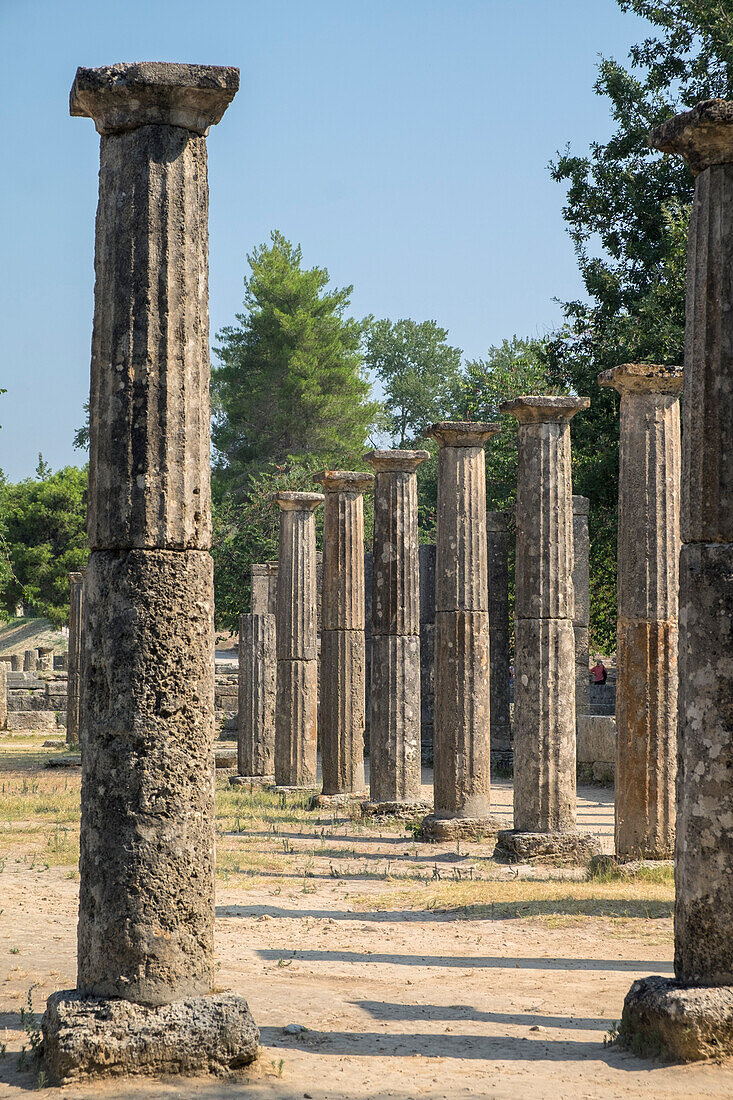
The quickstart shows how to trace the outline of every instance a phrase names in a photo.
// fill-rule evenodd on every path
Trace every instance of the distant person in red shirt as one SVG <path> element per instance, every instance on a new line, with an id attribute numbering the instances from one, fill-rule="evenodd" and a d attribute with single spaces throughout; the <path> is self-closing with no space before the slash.
<path id="1" fill-rule="evenodd" d="M 607 670 L 600 657 L 597 657 L 597 664 L 591 669 L 591 673 L 593 676 L 593 681 L 595 685 L 604 684 L 607 682 Z"/>

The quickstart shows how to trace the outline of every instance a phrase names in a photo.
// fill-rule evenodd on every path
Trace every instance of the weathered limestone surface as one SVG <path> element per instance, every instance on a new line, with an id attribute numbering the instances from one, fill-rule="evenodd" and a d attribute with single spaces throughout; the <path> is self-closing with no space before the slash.
<path id="1" fill-rule="evenodd" d="M 568 700 L 574 687 L 575 656 L 573 622 L 569 619 L 517 619 L 515 623 L 515 694 L 514 717 L 515 737 L 514 828 L 523 832 L 545 832 L 572 831 L 575 827 L 576 805 L 576 735 L 573 699 Z"/>
<path id="2" fill-rule="evenodd" d="M 420 746 L 420 641 L 418 635 L 377 635 L 372 637 L 372 655 L 370 696 L 371 712 L 370 796 L 372 802 L 419 802 L 421 771 Z"/>
<path id="3" fill-rule="evenodd" d="M 123 1000 L 83 998 L 75 991 L 63 991 L 51 995 L 43 1022 L 44 1045 L 48 1051 L 47 1063 L 52 1079 L 64 1085 L 89 1077 L 105 1075 L 156 1075 L 225 1073 L 250 1063 L 257 1054 L 259 1034 L 246 1003 L 241 997 L 231 994 L 220 994 L 152 1008 Z"/>
<path id="4" fill-rule="evenodd" d="M 275 779 L 277 786 L 313 788 L 316 781 L 318 681 L 318 660 L 316 614 L 316 551 L 314 510 L 325 500 L 320 493 L 279 492 L 275 498 L 280 508 L 280 524 L 276 630 L 277 648 L 277 681 L 275 737 Z"/>
<path id="5" fill-rule="evenodd" d="M 75 745 L 79 743 L 81 692 L 81 661 L 83 650 L 83 590 L 84 571 L 69 573 L 70 589 L 69 636 L 68 641 L 68 690 L 66 738 L 68 744 Z"/>
<path id="6" fill-rule="evenodd" d="M 328 796 L 364 791 L 365 614 L 363 491 L 372 488 L 373 474 L 350 471 L 325 470 L 314 479 L 323 486 L 325 496 L 321 634 L 321 698 L 320 731 L 323 784 L 323 794 Z"/>
<path id="7" fill-rule="evenodd" d="M 370 708 L 370 798 L 372 804 L 419 801 L 421 768 L 420 747 L 420 602 L 416 468 L 430 456 L 427 451 L 394 451 L 373 451 L 365 457 L 375 471 Z"/>
<path id="8" fill-rule="evenodd" d="M 0 729 L 4 729 L 6 725 L 7 715 L 7 664 L 4 662 L 0 662 Z"/>
<path id="9" fill-rule="evenodd" d="M 589 501 L 586 497 L 573 495 L 573 551 L 574 625 L 576 672 L 575 694 L 576 710 L 576 723 L 579 715 L 588 713 L 590 704 L 589 665 L 589 634 L 590 612 L 589 579 L 589 536 L 588 521 Z"/>
<path id="10" fill-rule="evenodd" d="M 507 519 L 503 513 L 487 512 L 487 575 L 490 645 L 490 744 L 492 763 L 504 769 L 512 767 L 512 755 L 510 709 L 510 687 L 509 676 L 510 638 L 508 584 Z"/>
<path id="11" fill-rule="evenodd" d="M 645 364 L 626 364 L 599 375 L 599 384 L 614 387 L 620 394 L 620 445 L 618 575 L 616 830 L 616 852 L 618 859 L 671 858 L 674 846 L 674 784 L 677 742 L 678 565 L 680 546 L 680 440 L 679 397 L 682 387 L 682 371 L 678 368 Z"/>
<path id="12" fill-rule="evenodd" d="M 364 765 L 365 659 L 364 632 L 359 630 L 324 630 L 321 639 L 321 700 L 320 709 L 321 757 L 324 795 L 333 795 L 364 792 L 366 787 Z"/>
<path id="13" fill-rule="evenodd" d="M 277 659 L 317 660 L 316 591 L 316 549 L 314 511 L 324 500 L 323 493 L 281 492 L 275 495 L 280 511 L 279 556 L 277 587 Z"/>
<path id="14" fill-rule="evenodd" d="M 395 451 L 372 451 L 365 457 L 375 470 L 374 495 L 374 547 L 372 603 L 372 635 L 419 635 L 420 616 L 416 468 L 430 456 L 428 451 Z"/>
<path id="15" fill-rule="evenodd" d="M 250 602 L 252 614 L 276 614 L 278 564 L 274 562 L 251 565 L 251 597 Z"/>
<path id="16" fill-rule="evenodd" d="M 275 733 L 275 781 L 278 786 L 298 788 L 314 788 L 316 784 L 317 750 L 318 662 L 314 660 L 299 660 L 279 659 L 277 663 L 277 695 Z"/>
<path id="17" fill-rule="evenodd" d="M 508 401 L 500 408 L 519 419 L 519 454 L 517 496 L 516 598 L 515 602 L 514 833 L 531 834 L 563 833 L 562 850 L 572 847 L 566 835 L 575 831 L 576 786 L 575 717 L 575 658 L 573 568 L 573 524 L 569 421 L 579 410 L 589 407 L 589 399 L 580 397 L 527 396 Z M 510 846 L 514 855 L 523 859 L 534 843 L 540 856 L 547 854 L 548 839 L 536 842 L 526 837 Z M 593 841 L 583 836 L 575 847 L 583 852 Z M 499 844 L 507 852 L 510 848 L 507 836 L 500 833 Z"/>
<path id="18" fill-rule="evenodd" d="M 275 711 L 277 666 L 275 640 L 275 615 L 254 613 L 240 615 L 239 624 L 238 710 L 238 774 L 245 777 L 274 778 Z"/>
<path id="19" fill-rule="evenodd" d="M 23 657 L 19 654 L 13 654 L 11 657 L 11 667 L 12 671 L 23 671 Z"/>
<path id="20" fill-rule="evenodd" d="M 688 243 L 683 413 L 684 417 L 679 608 L 679 708 L 676 839 L 675 850 L 675 980 L 648 978 L 634 984 L 625 1001 L 620 1031 L 621 1039 L 634 1049 L 642 1049 L 653 1038 L 662 1054 L 687 1059 L 733 1051 L 733 686 L 733 470 L 730 459 L 733 442 L 733 292 L 729 275 L 733 253 L 733 102 L 712 99 L 670 120 L 650 134 L 652 147 L 683 154 L 697 174 Z"/>
<path id="21" fill-rule="evenodd" d="M 37 663 L 37 669 L 47 671 L 52 670 L 53 666 L 53 646 L 38 646 L 37 651 L 38 656 Z"/>
<path id="22" fill-rule="evenodd" d="M 432 764 L 434 756 L 435 669 L 435 594 L 436 544 L 421 544 L 419 548 L 420 633 L 420 653 L 421 675 L 420 693 L 421 709 L 421 752 L 423 760 L 427 757 Z"/>
<path id="23" fill-rule="evenodd" d="M 209 451 L 206 129 L 220 118 L 239 86 L 236 69 L 148 64 L 78 71 L 71 95 L 71 114 L 93 117 L 102 136 L 95 258 L 96 279 L 90 403 L 89 558 L 85 580 L 82 742 L 82 799 L 77 991 L 52 999 L 44 1017 L 44 1054 L 51 1077 L 127 1072 L 133 1062 L 141 1072 L 188 1072 L 190 1065 L 218 1070 L 252 1060 L 254 1028 L 244 1001 L 233 997 L 228 1008 L 210 999 L 214 975 L 213 570 L 210 554 Z M 64 1046 L 71 1001 L 78 997 L 105 1054 L 103 1066 L 90 1052 L 83 1028 Z M 140 1007 L 129 1011 L 117 999 Z"/>
<path id="24" fill-rule="evenodd" d="M 121 997 L 148 1005 L 162 1004 L 210 992 L 213 977 L 214 857 L 212 766 L 213 724 L 213 568 L 210 556 L 196 551 L 94 551 L 86 571 L 85 720 L 82 726 L 82 810 L 78 944 L 78 990 L 84 996 Z"/>
<path id="25" fill-rule="evenodd" d="M 23 666 L 23 670 L 27 672 L 35 671 L 37 667 L 37 652 L 33 649 L 28 649 L 24 651 Z"/>
<path id="26" fill-rule="evenodd" d="M 486 827 L 490 804 L 490 648 L 488 602 L 485 463 L 484 444 L 499 429 L 498 425 L 485 423 L 445 422 L 433 425 L 429 432 L 439 443 L 436 566 L 434 791 L 434 811 L 422 825 L 428 833 L 435 819 L 482 819 Z"/>

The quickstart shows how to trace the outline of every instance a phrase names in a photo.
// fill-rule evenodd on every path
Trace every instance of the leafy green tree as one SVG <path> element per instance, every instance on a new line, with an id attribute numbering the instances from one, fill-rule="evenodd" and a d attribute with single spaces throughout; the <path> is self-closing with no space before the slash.
<path id="1" fill-rule="evenodd" d="M 271 233 L 271 244 L 258 246 L 248 258 L 251 270 L 245 282 L 244 313 L 237 315 L 237 325 L 226 327 L 217 335 L 221 345 L 214 350 L 221 364 L 212 370 L 213 443 L 215 450 L 214 473 L 221 487 L 240 495 L 246 491 L 249 479 L 273 463 L 283 464 L 289 456 L 318 456 L 321 465 L 351 461 L 365 449 L 379 406 L 369 398 L 370 386 L 363 369 L 361 345 L 365 324 L 348 316 L 352 287 L 328 290 L 329 274 L 325 268 L 303 268 L 301 246 L 294 246 L 278 232 Z"/>
<path id="2" fill-rule="evenodd" d="M 461 350 L 447 343 L 448 332 L 431 320 L 420 323 L 407 319 L 395 321 L 383 320 L 373 322 L 367 330 L 365 360 L 367 365 L 376 375 L 383 386 L 388 429 L 399 448 L 420 440 L 429 424 L 444 418 L 455 401 L 460 384 Z"/>
<path id="3" fill-rule="evenodd" d="M 0 484 L 0 522 L 9 560 L 9 574 L 4 577 L 2 600 L 6 612 L 11 613 L 20 601 L 59 627 L 68 617 L 69 595 L 68 572 L 83 568 L 88 556 L 86 520 L 87 470 L 69 466 L 52 474 L 41 461 L 39 465 L 39 478 Z"/>
<path id="4" fill-rule="evenodd" d="M 243 499 L 237 499 L 229 493 L 213 500 L 213 526 L 212 553 L 214 560 L 216 627 L 237 631 L 238 616 L 250 607 L 250 569 L 252 564 L 278 560 L 279 507 L 272 497 L 279 491 L 319 491 L 313 476 L 325 467 L 314 455 L 289 459 L 285 464 L 273 465 L 251 476 Z M 365 526 L 365 548 L 370 548 L 373 528 L 373 496 L 367 492 L 364 496 Z M 318 550 L 322 548 L 323 508 L 315 511 Z"/>
<path id="5" fill-rule="evenodd" d="M 574 245 L 587 298 L 564 303 L 566 326 L 548 342 L 546 353 L 548 380 L 591 398 L 591 409 L 573 422 L 574 490 L 590 497 L 592 646 L 608 651 L 615 647 L 615 576 L 618 479 L 618 396 L 597 386 L 597 373 L 627 361 L 682 363 L 684 342 L 685 243 L 694 178 L 681 158 L 660 155 L 648 147 L 648 131 L 680 110 L 687 109 L 702 99 L 733 96 L 733 11 L 718 0 L 618 0 L 621 8 L 648 19 L 656 31 L 631 49 L 627 67 L 610 58 L 601 59 L 595 91 L 608 99 L 615 130 L 607 143 L 595 143 L 581 156 L 567 149 L 550 165 L 553 178 L 567 186 L 567 200 L 563 213 Z"/>

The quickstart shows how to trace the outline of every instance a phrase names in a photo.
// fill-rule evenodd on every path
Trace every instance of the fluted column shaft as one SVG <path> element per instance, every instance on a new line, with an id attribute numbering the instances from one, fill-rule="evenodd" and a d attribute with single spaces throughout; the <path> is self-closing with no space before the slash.
<path id="1" fill-rule="evenodd" d="M 680 437 L 679 396 L 682 386 L 682 370 L 645 364 L 627 364 L 599 375 L 599 384 L 614 387 L 620 394 L 620 452 L 618 528 L 617 747 L 615 794 L 615 839 L 617 856 L 622 859 L 671 858 L 674 846 L 674 783 L 677 741 L 678 629 L 678 566 L 680 547 Z"/>
<path id="2" fill-rule="evenodd" d="M 370 794 L 373 802 L 409 802 L 419 800 L 421 780 L 420 735 L 420 610 L 416 468 L 430 456 L 427 451 L 373 451 L 366 458 L 375 470 L 370 714 Z"/>
<path id="3" fill-rule="evenodd" d="M 102 137 L 95 252 L 95 303 L 91 369 L 88 533 L 91 551 L 84 582 L 82 781 L 78 990 L 84 996 L 121 998 L 147 1005 L 161 1005 L 211 991 L 214 971 L 213 634 L 213 569 L 210 555 L 208 277 L 206 131 L 220 119 L 238 86 L 237 70 L 207 67 L 141 64 L 78 71 L 71 96 L 71 114 L 92 117 Z"/>
<path id="4" fill-rule="evenodd" d="M 312 787 L 316 784 L 318 665 L 316 618 L 316 540 L 314 511 L 324 500 L 323 494 L 313 493 L 280 492 L 275 496 L 280 508 L 280 520 L 276 624 L 277 680 L 275 748 L 275 778 L 278 786 Z"/>
<path id="5" fill-rule="evenodd" d="M 68 683 L 67 688 L 67 711 L 66 740 L 68 745 L 77 745 L 79 741 L 81 691 L 82 683 L 81 663 L 83 650 L 82 635 L 83 613 L 83 580 L 84 576 L 83 571 L 69 573 L 70 591 L 69 628 L 67 666 Z"/>
<path id="6" fill-rule="evenodd" d="M 323 486 L 325 497 L 321 632 L 321 707 L 320 718 L 323 795 L 338 795 L 363 791 L 365 785 L 364 768 L 365 656 L 365 598 L 363 492 L 373 486 L 373 475 L 349 471 L 325 470 L 314 479 Z"/>
<path id="7" fill-rule="evenodd" d="M 572 578 L 573 554 L 572 503 L 569 420 L 580 409 L 588 407 L 588 398 L 519 397 L 500 407 L 519 419 L 519 451 L 516 517 L 517 527 L 515 623 L 514 793 L 514 828 L 521 833 L 573 832 L 576 806 L 574 597 Z"/>
<path id="8" fill-rule="evenodd" d="M 590 705 L 589 676 L 589 634 L 590 612 L 589 573 L 589 532 L 588 521 L 589 501 L 586 497 L 573 495 L 573 574 L 574 608 L 575 674 L 576 723 L 579 715 L 588 714 Z"/>
<path id="9" fill-rule="evenodd" d="M 253 564 L 251 568 L 251 589 L 250 608 L 252 613 L 259 614 L 270 614 L 274 616 L 276 612 L 278 566 L 276 562 Z"/>
<path id="10" fill-rule="evenodd" d="M 239 616 L 238 708 L 238 775 L 254 778 L 274 777 L 276 673 L 277 668 L 275 639 L 276 638 L 275 615 L 253 612 Z"/>
<path id="11" fill-rule="evenodd" d="M 436 560 L 436 623 L 434 785 L 435 815 L 464 818 L 486 818 L 490 804 L 490 749 L 489 624 L 488 603 L 485 462 L 484 443 L 500 429 L 494 424 L 448 422 L 433 425 L 429 432 L 439 443 Z"/>
<path id="12" fill-rule="evenodd" d="M 508 582 L 507 523 L 505 514 L 497 512 L 487 512 L 487 576 L 490 644 L 490 744 L 492 760 L 504 768 L 511 762 L 510 682 L 509 678 L 510 644 Z"/>

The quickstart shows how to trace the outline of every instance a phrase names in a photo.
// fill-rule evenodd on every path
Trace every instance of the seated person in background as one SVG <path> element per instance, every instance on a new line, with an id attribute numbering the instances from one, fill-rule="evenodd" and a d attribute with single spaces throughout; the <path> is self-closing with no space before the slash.
<path id="1" fill-rule="evenodd" d="M 597 657 L 595 666 L 590 670 L 593 677 L 593 684 L 605 684 L 607 681 L 607 670 L 600 657 Z"/>

